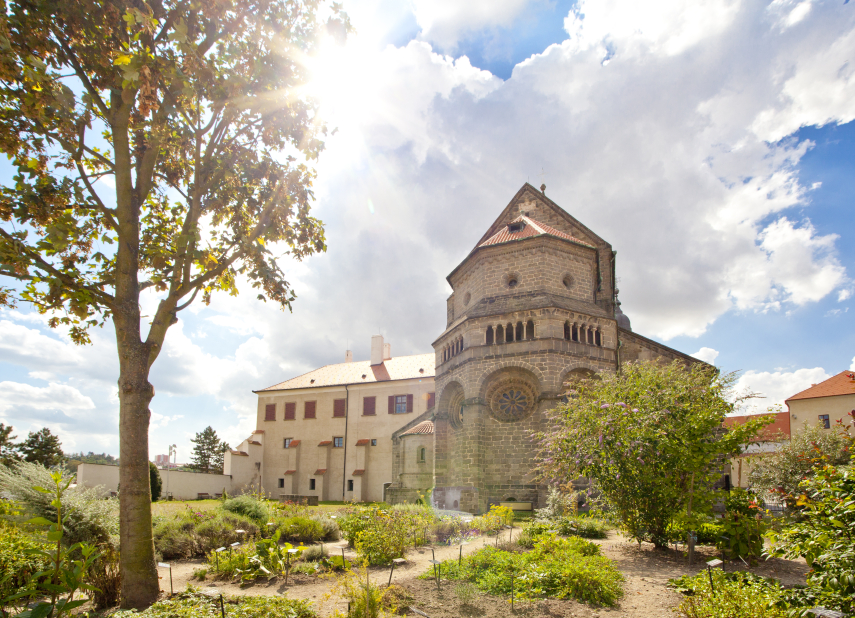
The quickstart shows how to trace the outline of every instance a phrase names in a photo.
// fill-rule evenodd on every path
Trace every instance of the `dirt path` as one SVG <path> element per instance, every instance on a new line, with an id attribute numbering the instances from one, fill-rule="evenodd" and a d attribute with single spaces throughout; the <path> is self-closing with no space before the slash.
<path id="1" fill-rule="evenodd" d="M 715 557 L 713 548 L 701 547 L 697 549 L 695 566 L 689 568 L 686 558 L 671 551 L 656 550 L 651 544 L 637 544 L 611 532 L 608 539 L 596 542 L 602 546 L 604 555 L 614 560 L 626 579 L 625 596 L 616 608 L 594 608 L 569 600 L 547 600 L 515 603 L 514 614 L 541 618 L 669 618 L 677 615 L 674 611 L 682 596 L 667 587 L 667 580 L 688 573 L 696 573 L 703 568 L 705 561 Z M 451 581 L 438 591 L 434 582 L 416 579 L 431 567 L 432 552 L 430 546 L 408 551 L 406 563 L 394 570 L 393 582 L 406 588 L 415 599 L 414 605 L 431 618 L 506 618 L 510 611 L 508 599 L 478 594 L 470 605 L 461 605 L 454 591 L 455 584 Z M 308 599 L 315 603 L 320 616 L 327 618 L 336 610 L 346 612 L 346 602 L 333 591 L 338 577 L 329 575 L 313 576 L 299 575 L 291 577 L 287 586 L 281 578 L 268 582 L 262 581 L 246 586 L 221 580 L 200 582 L 192 578 L 193 571 L 203 566 L 201 559 L 173 563 L 173 586 L 176 591 L 184 589 L 188 583 L 227 595 L 261 595 L 284 594 L 292 598 Z M 761 563 L 750 569 L 756 574 L 777 578 L 785 584 L 804 583 L 808 568 L 803 561 L 775 560 Z M 436 546 L 433 550 L 437 560 L 455 559 L 459 554 L 459 546 Z M 371 583 L 385 586 L 389 578 L 389 567 L 370 568 Z M 339 555 L 345 546 L 345 559 L 354 561 L 357 555 L 342 542 L 327 544 L 330 555 Z M 464 556 L 476 551 L 487 543 L 494 544 L 495 538 L 481 537 L 462 547 Z M 169 591 L 169 575 L 167 569 L 160 569 L 162 590 Z M 726 570 L 747 570 L 745 564 L 725 564 Z M 514 529 L 514 539 L 520 530 Z M 507 532 L 501 539 L 507 540 Z"/>

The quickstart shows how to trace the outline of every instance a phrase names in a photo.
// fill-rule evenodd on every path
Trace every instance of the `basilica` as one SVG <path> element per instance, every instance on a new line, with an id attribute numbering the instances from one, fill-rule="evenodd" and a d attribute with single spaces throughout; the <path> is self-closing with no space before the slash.
<path id="1" fill-rule="evenodd" d="M 544 428 L 545 412 L 561 402 L 570 381 L 617 369 L 624 362 L 647 359 L 700 361 L 632 332 L 629 319 L 621 312 L 615 280 L 615 252 L 610 245 L 540 191 L 526 182 L 448 278 L 453 291 L 447 300 L 447 326 L 433 343 L 433 353 L 396 357 L 381 336 L 373 337 L 370 360 L 354 361 L 348 351 L 343 363 L 329 365 L 258 391 L 257 430 L 226 457 L 224 473 L 232 475 L 233 484 L 257 485 L 278 498 L 398 502 L 413 501 L 430 490 L 436 507 L 479 513 L 495 503 L 512 500 L 541 506 L 547 489 L 537 483 L 533 471 L 535 452 L 531 435 Z"/>

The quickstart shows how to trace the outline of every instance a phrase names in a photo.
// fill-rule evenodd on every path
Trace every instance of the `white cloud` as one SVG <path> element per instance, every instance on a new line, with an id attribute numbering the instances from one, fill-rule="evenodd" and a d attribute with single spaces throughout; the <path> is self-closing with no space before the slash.
<path id="1" fill-rule="evenodd" d="M 720 353 L 716 350 L 712 348 L 706 347 L 701 347 L 701 349 L 690 355 L 695 358 L 714 365 L 716 359 Z"/>
<path id="2" fill-rule="evenodd" d="M 837 298 L 838 302 L 842 302 L 853 296 L 853 291 L 850 287 L 845 289 L 841 289 L 838 294 Z"/>
<path id="3" fill-rule="evenodd" d="M 855 371 L 855 358 L 854 356 L 850 365 L 849 369 Z"/>
<path id="4" fill-rule="evenodd" d="M 748 400 L 743 411 L 748 413 L 765 411 L 771 407 L 784 405 L 784 401 L 789 397 L 831 377 L 823 368 L 817 367 L 815 368 L 805 368 L 788 372 L 784 371 L 766 372 L 748 371 L 740 376 L 735 386 L 736 392 L 755 392 L 763 398 Z"/>
<path id="5" fill-rule="evenodd" d="M 513 21 L 528 5 L 532 4 L 532 0 L 470 0 L 463 2 L 456 0 L 411 0 L 413 12 L 421 29 L 421 36 L 446 51 L 454 51 L 461 37 L 471 32 L 486 28 L 510 25 Z"/>
<path id="6" fill-rule="evenodd" d="M 60 410 L 73 416 L 83 410 L 92 410 L 95 406 L 91 398 L 82 394 L 79 390 L 73 387 L 53 382 L 46 387 L 37 387 L 27 384 L 8 381 L 2 381 L 0 387 L 3 397 L 0 401 L 0 412 L 7 413 L 17 407 L 24 407 L 42 410 Z"/>

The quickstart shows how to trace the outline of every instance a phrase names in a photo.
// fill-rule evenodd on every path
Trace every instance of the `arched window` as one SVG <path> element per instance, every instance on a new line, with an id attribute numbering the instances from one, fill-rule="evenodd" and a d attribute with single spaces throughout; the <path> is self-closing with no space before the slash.
<path id="1" fill-rule="evenodd" d="M 595 345 L 600 346 L 602 346 L 601 332 L 598 328 L 595 332 Z"/>
<path id="2" fill-rule="evenodd" d="M 577 342 L 579 341 L 579 331 L 578 326 L 574 323 L 572 326 L 572 341 Z"/>
<path id="3" fill-rule="evenodd" d="M 521 321 L 517 323 L 516 328 L 516 335 L 515 340 L 519 341 L 523 340 L 524 334 L 524 327 L 522 322 Z"/>
<path id="4" fill-rule="evenodd" d="M 421 463 L 425 463 L 426 459 L 426 447 L 422 447 L 418 449 L 418 462 Z"/>
<path id="5" fill-rule="evenodd" d="M 486 345 L 490 345 L 494 343 L 494 334 L 493 327 L 489 325 L 486 331 Z"/>
<path id="6" fill-rule="evenodd" d="M 586 329 L 586 343 L 591 344 L 593 344 L 593 327 L 589 326 Z"/>
<path id="7" fill-rule="evenodd" d="M 564 339 L 566 340 L 570 340 L 571 338 L 571 328 L 569 322 L 565 322 L 564 325 Z"/>
<path id="8" fill-rule="evenodd" d="M 514 327 L 512 323 L 508 323 L 506 327 L 506 341 L 509 342 L 513 342 L 514 340 Z"/>
<path id="9" fill-rule="evenodd" d="M 496 328 L 496 344 L 500 344 L 505 342 L 504 334 L 504 330 L 502 325 L 498 325 Z"/>
<path id="10" fill-rule="evenodd" d="M 534 323 L 532 320 L 529 320 L 526 325 L 526 340 L 534 340 L 535 336 L 535 332 Z"/>

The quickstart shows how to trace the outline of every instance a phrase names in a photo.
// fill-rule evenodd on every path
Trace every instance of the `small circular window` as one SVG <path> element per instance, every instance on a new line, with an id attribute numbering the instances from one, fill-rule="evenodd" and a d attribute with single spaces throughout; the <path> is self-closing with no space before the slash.
<path id="1" fill-rule="evenodd" d="M 562 282 L 565 287 L 565 288 L 570 289 L 573 287 L 574 281 L 572 276 L 568 274 L 564 276 Z"/>
<path id="2" fill-rule="evenodd" d="M 463 303 L 464 301 L 464 305 L 468 305 L 471 299 L 471 295 L 468 291 L 464 296 Z"/>
<path id="3" fill-rule="evenodd" d="M 515 288 L 518 284 L 518 279 L 515 277 L 510 277 L 507 284 L 509 288 Z"/>

